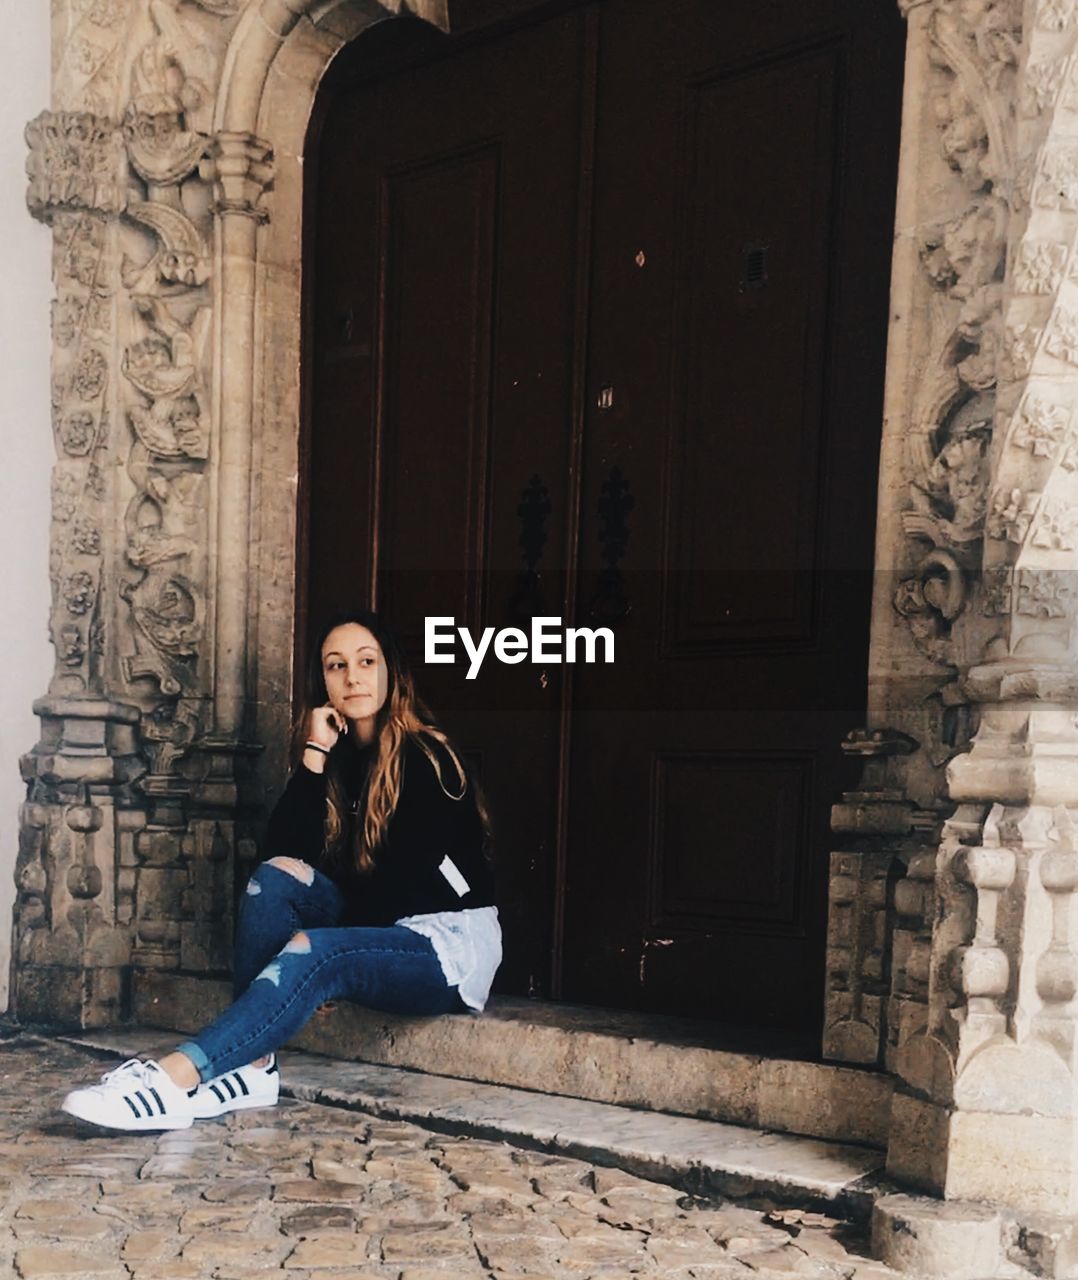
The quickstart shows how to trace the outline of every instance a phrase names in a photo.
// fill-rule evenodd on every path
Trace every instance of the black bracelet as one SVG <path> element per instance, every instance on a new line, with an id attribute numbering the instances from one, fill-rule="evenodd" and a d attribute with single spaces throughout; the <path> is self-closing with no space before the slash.
<path id="1" fill-rule="evenodd" d="M 328 756 L 332 750 L 313 741 L 309 740 L 305 744 L 305 748 L 313 749 L 322 754 Z"/>

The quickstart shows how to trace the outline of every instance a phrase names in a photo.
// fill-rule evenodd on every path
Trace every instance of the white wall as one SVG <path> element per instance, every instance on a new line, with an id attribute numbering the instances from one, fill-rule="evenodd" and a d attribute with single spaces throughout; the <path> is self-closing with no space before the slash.
<path id="1" fill-rule="evenodd" d="M 25 207 L 25 123 L 49 105 L 49 5 L 38 0 L 0 0 L 5 37 L 0 46 L 0 448 L 0 598 L 3 602 L 5 629 L 0 648 L 0 1009 L 7 1009 L 12 908 L 18 831 L 18 807 L 26 792 L 18 772 L 18 757 L 37 742 L 38 720 L 31 712 L 31 702 L 45 692 L 53 663 L 47 632 L 49 600 L 48 575 L 49 480 L 53 452 L 49 408 L 49 325 L 51 236 L 47 228 L 31 219 Z"/>

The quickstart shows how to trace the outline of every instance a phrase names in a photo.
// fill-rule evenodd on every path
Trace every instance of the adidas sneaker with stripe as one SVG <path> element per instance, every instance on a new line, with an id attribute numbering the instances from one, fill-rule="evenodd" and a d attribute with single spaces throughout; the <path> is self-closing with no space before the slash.
<path id="1" fill-rule="evenodd" d="M 187 1090 L 174 1083 L 156 1061 L 132 1058 L 102 1076 L 98 1084 L 76 1089 L 68 1093 L 60 1108 L 74 1117 L 105 1128 L 126 1131 L 155 1131 L 187 1128 L 201 1114 L 195 1106 L 199 1087 Z"/>
<path id="2" fill-rule="evenodd" d="M 278 1102 L 280 1077 L 275 1055 L 271 1055 L 265 1067 L 247 1065 L 222 1074 L 204 1083 L 199 1089 L 193 1103 L 197 1118 L 209 1118 L 237 1110 L 274 1106 Z"/>

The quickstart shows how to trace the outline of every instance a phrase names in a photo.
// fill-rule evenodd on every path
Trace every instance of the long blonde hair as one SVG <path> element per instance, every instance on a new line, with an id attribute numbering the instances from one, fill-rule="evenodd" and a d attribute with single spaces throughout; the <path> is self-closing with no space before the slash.
<path id="1" fill-rule="evenodd" d="M 400 798 L 405 745 L 412 739 L 429 758 L 444 792 L 454 800 L 463 800 L 471 788 L 483 830 L 485 847 L 490 838 L 490 820 L 480 789 L 468 776 L 458 754 L 415 691 L 413 678 L 403 651 L 393 632 L 372 612 L 360 610 L 335 614 L 322 628 L 309 654 L 306 685 L 293 727 L 292 740 L 293 765 L 302 757 L 312 710 L 328 701 L 322 662 L 322 647 L 331 630 L 353 622 L 368 629 L 378 642 L 387 666 L 387 697 L 376 719 L 376 752 L 368 773 L 362 823 L 348 824 L 350 807 L 336 750 L 327 757 L 325 834 L 327 854 L 365 873 L 373 869 L 377 853 Z M 434 744 L 440 745 L 452 765 L 455 776 L 448 777 Z M 352 828 L 352 839 L 347 839 L 349 824 Z"/>

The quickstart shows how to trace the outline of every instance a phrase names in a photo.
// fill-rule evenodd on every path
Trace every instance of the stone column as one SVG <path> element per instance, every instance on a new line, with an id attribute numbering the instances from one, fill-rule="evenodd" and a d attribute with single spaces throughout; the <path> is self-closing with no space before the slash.
<path id="1" fill-rule="evenodd" d="M 215 370 L 220 428 L 216 539 L 217 591 L 215 720 L 217 735 L 226 738 L 241 736 L 247 695 L 248 585 L 251 579 L 251 456 L 254 391 L 257 229 L 267 216 L 260 200 L 273 179 L 271 146 L 248 133 L 221 132 L 216 134 L 201 169 L 202 176 L 213 183 L 218 234 L 221 292 L 229 298 L 229 324 L 218 349 Z"/>
<path id="2" fill-rule="evenodd" d="M 1021 6 L 1016 0 L 906 0 L 907 55 L 895 229 L 866 726 L 852 731 L 842 749 L 864 761 L 861 786 L 836 805 L 824 1049 L 825 1056 L 894 1068 L 899 1044 L 925 1025 L 934 899 L 934 871 L 943 823 L 954 807 L 945 779 L 947 762 L 969 748 L 977 711 L 960 677 L 992 636 L 973 594 L 983 554 L 1008 228 L 1013 215 L 1011 181 Z"/>
<path id="3" fill-rule="evenodd" d="M 53 5 L 54 55 L 53 106 L 28 127 L 31 212 L 54 229 L 54 420 L 58 458 L 53 478 L 52 635 L 58 662 L 48 697 L 34 704 L 43 721 L 42 740 L 23 762 L 30 796 L 23 817 L 16 916 L 14 1008 L 21 1018 L 88 1025 L 118 1021 L 125 1013 L 132 969 L 221 970 L 228 964 L 238 813 L 237 774 L 249 749 L 239 744 L 245 673 L 246 592 L 215 592 L 216 523 L 228 544 L 247 554 L 250 420 L 222 414 L 211 338 L 216 290 L 237 286 L 231 263 L 245 257 L 253 272 L 254 240 L 236 246 L 226 224 L 256 225 L 233 188 L 237 168 L 258 175 L 248 143 L 212 133 L 215 98 L 225 51 L 242 12 L 242 0 L 101 0 L 93 5 L 60 0 Z M 214 711 L 220 657 L 226 714 Z M 215 245 L 214 183 L 225 228 Z M 224 617 L 223 640 L 214 643 L 219 613 Z M 204 178 L 201 162 L 221 170 Z M 241 358 L 251 364 L 249 334 Z"/>
<path id="4" fill-rule="evenodd" d="M 960 709 L 974 730 L 969 749 L 951 753 L 944 776 L 951 809 L 935 849 L 910 860 L 905 898 L 917 930 L 915 971 L 896 975 L 917 1007 L 893 1040 L 897 1080 L 887 1167 L 895 1178 L 948 1199 L 993 1200 L 1025 1215 L 1078 1213 L 1078 958 L 1074 955 L 1078 849 L 1078 677 L 1074 659 L 1078 577 L 1078 4 L 1068 0 L 970 5 L 938 0 L 911 10 L 911 57 L 922 51 L 918 100 L 935 104 L 941 154 L 972 196 L 967 208 L 930 238 L 920 229 L 922 268 L 938 291 L 927 329 L 957 310 L 957 323 L 937 360 L 915 369 L 924 390 L 907 401 L 932 412 L 906 419 L 910 438 L 923 431 L 926 467 L 902 519 L 906 537 L 933 542 L 906 596 L 906 617 L 941 646 L 938 656 L 955 671 L 942 703 Z M 933 197 L 929 151 L 916 155 L 922 198 Z"/>

